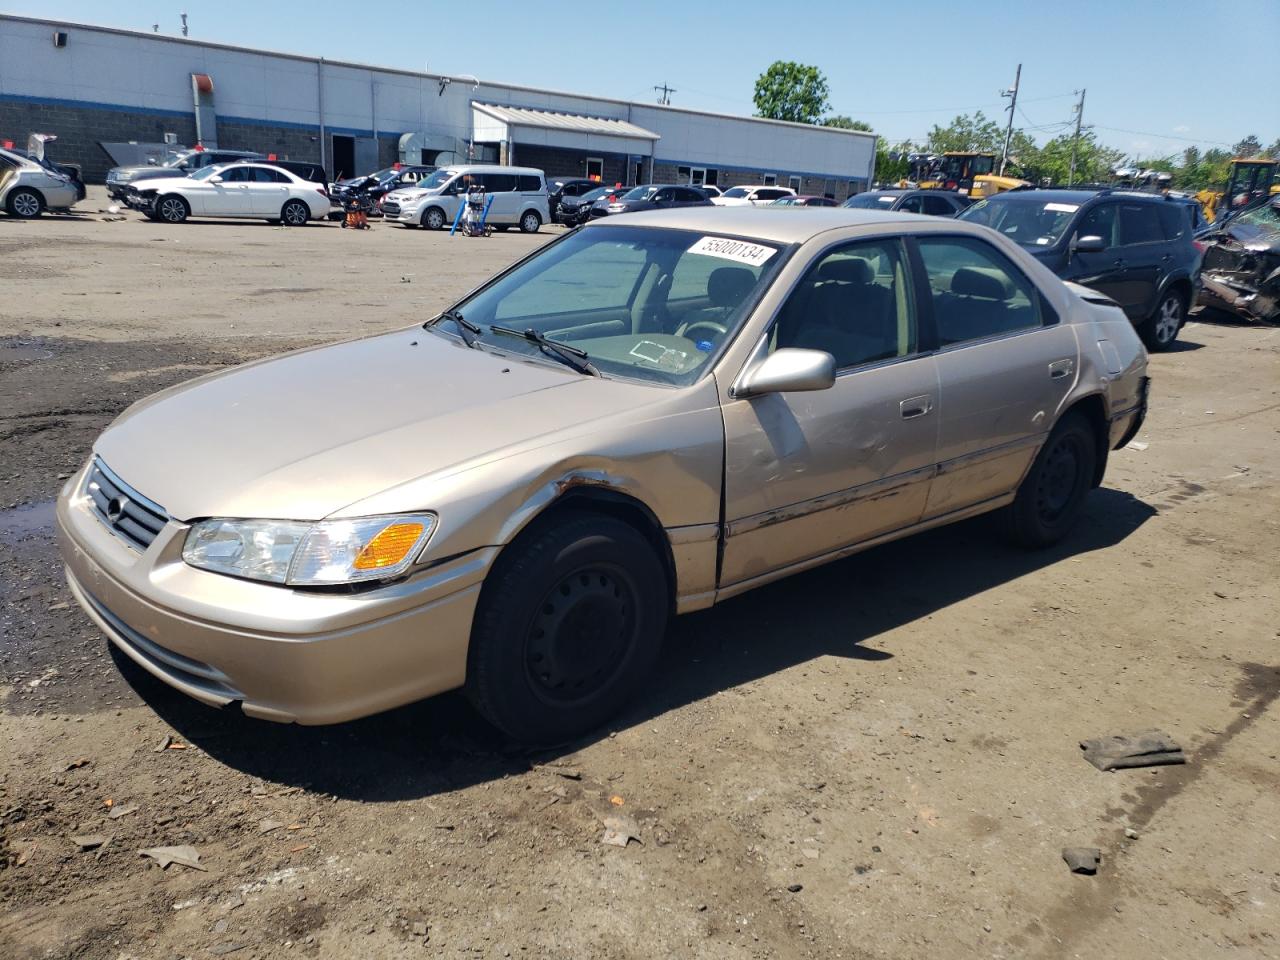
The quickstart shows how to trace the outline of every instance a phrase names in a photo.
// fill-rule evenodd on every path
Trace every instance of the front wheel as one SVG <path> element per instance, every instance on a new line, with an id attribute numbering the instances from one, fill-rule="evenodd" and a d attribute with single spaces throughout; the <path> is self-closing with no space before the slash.
<path id="1" fill-rule="evenodd" d="M 305 226 L 310 218 L 310 210 L 305 202 L 295 199 L 291 199 L 285 203 L 281 211 L 281 222 L 286 226 Z"/>
<path id="2" fill-rule="evenodd" d="M 542 222 L 540 216 L 534 211 L 526 211 L 521 218 L 519 226 L 522 232 L 530 234 L 535 233 L 539 230 Z"/>
<path id="3" fill-rule="evenodd" d="M 1186 308 L 1182 294 L 1174 290 L 1165 293 L 1155 311 L 1139 328 L 1139 333 L 1149 350 L 1156 352 L 1169 349 L 1175 341 L 1184 321 Z"/>
<path id="4" fill-rule="evenodd" d="M 1018 489 L 1015 500 L 1005 511 L 1008 531 L 1016 542 L 1029 547 L 1046 547 L 1062 539 L 1074 525 L 1093 482 L 1097 453 L 1094 431 L 1088 420 L 1079 412 L 1068 412 L 1055 426 Z"/>
<path id="5" fill-rule="evenodd" d="M 439 230 L 443 228 L 445 224 L 445 216 L 443 210 L 437 207 L 432 207 L 423 213 L 420 220 L 422 226 L 429 230 Z"/>
<path id="6" fill-rule="evenodd" d="M 23 187 L 12 190 L 6 200 L 6 208 L 9 215 L 18 218 L 29 219 L 39 217 L 43 211 L 44 205 L 41 195 L 33 189 Z"/>
<path id="7" fill-rule="evenodd" d="M 505 552 L 485 583 L 472 631 L 467 670 L 467 695 L 489 721 L 514 740 L 533 743 L 558 743 L 591 730 L 613 716 L 637 690 L 655 662 L 667 622 L 669 603 L 666 574 L 651 545 L 639 532 L 615 518 L 585 515 L 532 530 Z"/>
<path id="8" fill-rule="evenodd" d="M 155 208 L 158 219 L 163 222 L 174 224 L 185 222 L 191 212 L 186 202 L 182 197 L 175 195 L 168 195 L 160 198 L 157 202 Z"/>

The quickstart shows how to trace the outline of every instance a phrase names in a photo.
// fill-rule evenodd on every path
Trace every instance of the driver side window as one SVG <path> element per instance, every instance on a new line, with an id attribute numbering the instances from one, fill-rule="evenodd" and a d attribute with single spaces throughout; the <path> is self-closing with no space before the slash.
<path id="1" fill-rule="evenodd" d="M 1114 203 L 1105 203 L 1095 206 L 1084 214 L 1076 230 L 1076 237 L 1101 236 L 1107 249 L 1118 245 L 1117 226 L 1117 215 L 1118 205 Z"/>
<path id="2" fill-rule="evenodd" d="M 917 321 L 901 245 L 896 239 L 843 245 L 820 256 L 793 290 L 780 311 L 771 334 L 770 351 L 786 347 L 817 349 L 833 354 L 838 369 L 844 369 L 909 355 L 918 349 Z"/>

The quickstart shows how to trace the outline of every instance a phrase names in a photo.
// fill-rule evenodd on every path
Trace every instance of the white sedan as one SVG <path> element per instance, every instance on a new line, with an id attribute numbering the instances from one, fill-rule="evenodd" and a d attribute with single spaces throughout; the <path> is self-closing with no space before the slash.
<path id="1" fill-rule="evenodd" d="M 732 187 L 717 196 L 711 197 L 712 203 L 718 206 L 754 206 L 768 204 L 778 199 L 796 195 L 796 191 L 789 188 L 779 187 L 772 185 L 748 185 Z"/>
<path id="2" fill-rule="evenodd" d="M 145 180 L 130 188 L 126 198 L 128 205 L 145 213 L 152 219 L 170 223 L 181 223 L 191 216 L 261 218 L 291 226 L 305 225 L 310 219 L 326 219 L 331 208 L 326 186 L 304 180 L 285 169 L 266 163 L 236 163 L 202 169 L 190 176 Z"/>

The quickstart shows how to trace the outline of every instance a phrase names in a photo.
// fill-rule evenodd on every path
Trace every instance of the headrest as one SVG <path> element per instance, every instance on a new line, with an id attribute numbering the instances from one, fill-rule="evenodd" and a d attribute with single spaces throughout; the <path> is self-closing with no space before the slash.
<path id="1" fill-rule="evenodd" d="M 873 272 L 868 261 L 864 259 L 855 257 L 841 257 L 827 260 L 819 267 L 817 278 L 818 282 L 835 281 L 848 283 L 865 284 L 871 283 L 873 279 Z"/>
<path id="2" fill-rule="evenodd" d="M 1012 294 L 1004 277 L 1000 274 L 992 271 L 975 268 L 961 268 L 954 273 L 951 284 L 951 291 L 955 294 L 1002 301 L 1009 300 Z"/>
<path id="3" fill-rule="evenodd" d="M 713 305 L 724 308 L 732 308 L 738 306 L 745 298 L 756 282 L 756 278 L 752 271 L 743 267 L 721 267 L 712 271 L 708 278 L 708 296 Z"/>

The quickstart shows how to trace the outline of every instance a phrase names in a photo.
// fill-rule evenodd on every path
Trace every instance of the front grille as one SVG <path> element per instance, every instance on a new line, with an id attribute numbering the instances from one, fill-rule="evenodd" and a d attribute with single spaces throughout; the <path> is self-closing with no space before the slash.
<path id="1" fill-rule="evenodd" d="M 401 210 L 400 204 L 395 201 L 383 201 L 382 208 L 384 214 L 395 216 L 400 214 Z"/>
<path id="2" fill-rule="evenodd" d="M 168 520 L 167 512 L 160 506 L 131 488 L 118 477 L 99 459 L 95 458 L 86 479 L 85 492 L 93 501 L 95 512 L 101 522 L 128 543 L 140 550 L 145 550 L 154 540 Z"/>

